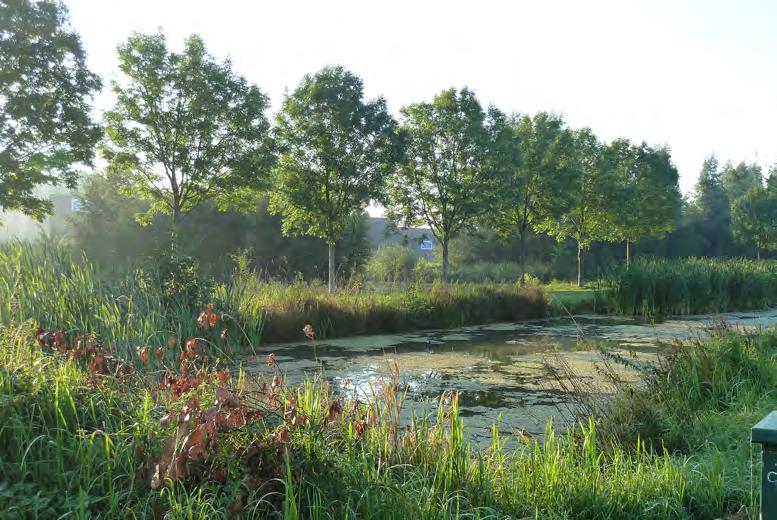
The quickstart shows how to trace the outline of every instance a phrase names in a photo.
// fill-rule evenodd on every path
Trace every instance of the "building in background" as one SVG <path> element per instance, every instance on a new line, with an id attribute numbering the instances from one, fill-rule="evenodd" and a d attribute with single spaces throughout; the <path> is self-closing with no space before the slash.
<path id="1" fill-rule="evenodd" d="M 407 247 L 419 257 L 424 257 L 431 261 L 435 251 L 439 246 L 429 228 L 412 227 L 410 228 L 397 228 L 389 219 L 380 217 L 371 217 L 368 235 L 373 251 L 382 246 L 397 245 L 401 245 Z"/>
<path id="2" fill-rule="evenodd" d="M 68 220 L 80 210 L 80 200 L 76 197 L 74 192 L 60 188 L 49 188 L 45 193 L 53 204 L 53 214 L 42 222 L 38 222 L 19 212 L 0 212 L 0 219 L 3 223 L 0 227 L 0 241 L 4 241 L 16 239 L 32 239 L 42 236 L 49 238 L 65 237 L 68 232 Z"/>

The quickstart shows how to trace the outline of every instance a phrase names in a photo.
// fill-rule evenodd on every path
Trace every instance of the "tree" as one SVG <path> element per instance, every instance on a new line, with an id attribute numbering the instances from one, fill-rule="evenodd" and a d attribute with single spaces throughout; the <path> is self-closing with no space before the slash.
<path id="1" fill-rule="evenodd" d="M 442 248 L 442 279 L 447 282 L 449 243 L 461 232 L 472 228 L 476 219 L 488 210 L 488 197 L 493 177 L 494 161 L 489 160 L 491 136 L 499 132 L 489 130 L 503 118 L 494 108 L 487 117 L 473 91 L 464 88 L 459 91 L 450 88 L 438 94 L 431 103 L 425 102 L 409 105 L 402 109 L 403 121 L 402 128 L 406 141 L 405 157 L 390 182 L 388 215 L 391 219 L 404 225 L 426 224 Z"/>
<path id="2" fill-rule="evenodd" d="M 100 129 L 91 119 L 89 102 L 92 96 L 102 86 L 99 78 L 87 69 L 81 41 L 68 22 L 67 11 L 63 4 L 46 1 L 16 0 L 0 0 L 0 208 L 6 211 L 18 210 L 38 220 L 51 213 L 51 203 L 35 195 L 34 191 L 39 185 L 64 183 L 71 188 L 75 187 L 78 165 L 90 165 L 93 158 L 93 149 L 100 136 Z"/>
<path id="3" fill-rule="evenodd" d="M 706 159 L 703 164 L 699 179 L 695 188 L 695 194 L 692 207 L 693 212 L 692 217 L 699 233 L 705 238 L 708 244 L 706 254 L 714 256 L 724 256 L 728 252 L 732 239 L 731 224 L 730 199 L 722 184 L 721 174 L 718 167 L 718 162 L 714 155 Z"/>
<path id="4" fill-rule="evenodd" d="M 612 142 L 608 150 L 613 164 L 616 183 L 611 197 L 617 198 L 618 203 L 610 206 L 615 213 L 611 221 L 616 238 L 626 242 L 626 265 L 631 264 L 631 246 L 634 242 L 649 236 L 660 238 L 672 230 L 679 215 L 682 203 L 682 196 L 679 189 L 679 178 L 677 170 L 672 163 L 669 150 L 665 148 L 653 148 L 644 143 L 638 146 L 632 144 L 627 140 L 620 139 Z"/>
<path id="5" fill-rule="evenodd" d="M 506 150 L 500 156 L 504 162 L 495 182 L 496 190 L 495 204 L 488 214 L 488 221 L 503 239 L 508 239 L 517 232 L 519 240 L 520 284 L 525 287 L 525 272 L 526 240 L 532 224 L 541 215 L 553 215 L 557 206 L 558 194 L 569 188 L 568 156 L 570 141 L 570 135 L 560 117 L 541 112 L 532 117 L 526 116 L 512 119 L 508 127 L 509 132 L 502 143 Z"/>
<path id="6" fill-rule="evenodd" d="M 561 211 L 560 217 L 553 213 L 543 215 L 535 226 L 540 231 L 544 231 L 558 240 L 573 239 L 577 244 L 577 285 L 583 286 L 583 254 L 594 241 L 612 239 L 611 207 L 619 201 L 613 200 L 612 188 L 614 183 L 613 169 L 596 137 L 588 128 L 574 131 L 571 165 L 573 175 L 569 191 L 558 194 Z"/>
<path id="7" fill-rule="evenodd" d="M 756 255 L 759 260 L 761 251 L 773 250 L 777 249 L 777 193 L 772 185 L 766 188 L 759 184 L 753 184 L 746 193 L 735 200 L 732 206 L 732 229 L 734 238 L 740 243 L 746 246 L 753 246 L 756 250 Z"/>
<path id="8" fill-rule="evenodd" d="M 170 214 L 174 245 L 177 241 L 180 217 L 207 199 L 222 209 L 246 202 L 251 188 L 259 186 L 264 172 L 268 170 L 272 160 L 269 124 L 264 114 L 269 100 L 258 88 L 233 72 L 229 61 L 219 62 L 207 53 L 202 39 L 196 36 L 188 38 L 181 53 L 169 52 L 164 35 L 134 34 L 118 49 L 121 72 L 126 76 L 126 82 L 112 82 L 117 99 L 114 109 L 105 114 L 107 142 L 102 150 L 110 172 L 124 177 L 123 191 L 149 201 L 149 209 L 141 215 L 142 222 L 149 223 L 155 214 Z M 248 206 L 253 210 L 255 201 Z"/>
<path id="9" fill-rule="evenodd" d="M 720 177 L 721 183 L 728 196 L 729 200 L 732 204 L 739 198 L 746 194 L 753 186 L 763 187 L 763 176 L 761 168 L 756 164 L 747 164 L 741 161 L 735 168 L 730 162 L 725 165 L 720 173 Z"/>
<path id="10" fill-rule="evenodd" d="M 306 75 L 292 94 L 286 97 L 276 120 L 276 132 L 279 154 L 270 201 L 270 210 L 283 216 L 283 229 L 285 234 L 314 236 L 325 241 L 329 250 L 328 281 L 330 293 L 336 289 L 335 248 L 354 214 L 361 214 L 370 201 L 382 198 L 385 177 L 391 171 L 401 152 L 394 119 L 389 114 L 383 97 L 364 102 L 362 79 L 341 67 L 326 67 L 313 75 Z"/>

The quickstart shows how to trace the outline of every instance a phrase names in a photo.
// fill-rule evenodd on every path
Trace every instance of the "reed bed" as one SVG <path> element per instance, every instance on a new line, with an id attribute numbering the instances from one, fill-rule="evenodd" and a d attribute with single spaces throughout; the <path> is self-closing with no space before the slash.
<path id="1" fill-rule="evenodd" d="M 355 291 L 344 290 L 331 295 L 322 284 L 300 282 L 292 284 L 264 281 L 252 274 L 233 278 L 232 287 L 240 287 L 234 297 L 225 293 L 221 296 L 243 321 L 261 318 L 264 324 L 263 339 L 268 342 L 288 341 L 304 339 L 302 331 L 306 324 L 312 325 L 320 339 L 365 334 L 392 333 L 413 330 L 451 328 L 473 324 L 543 317 L 548 314 L 548 303 L 545 293 L 538 288 L 522 289 L 513 284 L 497 284 L 491 283 L 467 284 L 417 283 L 405 288 L 384 293 L 363 290 Z"/>
<path id="2" fill-rule="evenodd" d="M 777 262 L 745 259 L 729 259 L 723 260 L 695 258 L 677 260 L 655 259 L 639 260 L 626 269 L 620 270 L 605 278 L 602 282 L 610 312 L 648 317 L 699 314 L 764 308 L 777 304 Z"/>
<path id="3" fill-rule="evenodd" d="M 182 338 L 201 334 L 196 322 L 197 312 L 209 302 L 215 305 L 221 317 L 219 329 L 227 329 L 226 341 L 219 341 L 217 336 L 203 338 L 219 348 L 231 352 L 249 351 L 261 342 L 305 340 L 303 328 L 310 324 L 321 339 L 361 334 L 388 333 L 420 329 L 450 328 L 471 324 L 541 317 L 548 313 L 548 302 L 542 289 L 522 289 L 512 284 L 415 284 L 385 293 L 362 290 L 346 290 L 330 295 L 321 283 L 298 282 L 290 284 L 265 280 L 244 266 L 238 266 L 225 282 L 205 284 L 209 288 L 197 303 L 183 298 L 171 299 L 163 294 L 159 267 L 149 263 L 143 267 L 109 274 L 100 271 L 86 258 L 74 256 L 66 249 L 47 242 L 6 244 L 0 248 L 0 324 L 33 318 L 48 328 L 61 328 L 112 339 L 119 351 L 128 352 L 144 346 L 155 348 L 174 336 Z"/>

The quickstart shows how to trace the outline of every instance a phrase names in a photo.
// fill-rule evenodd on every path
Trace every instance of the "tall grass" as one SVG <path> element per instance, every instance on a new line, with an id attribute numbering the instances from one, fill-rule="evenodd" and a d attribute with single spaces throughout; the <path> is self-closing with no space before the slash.
<path id="1" fill-rule="evenodd" d="M 307 324 L 313 325 L 320 337 L 375 333 L 386 333 L 428 328 L 449 328 L 469 324 L 545 316 L 548 303 L 540 290 L 524 290 L 508 284 L 417 284 L 385 294 L 346 290 L 331 296 L 320 283 L 298 283 L 266 282 L 243 265 L 225 282 L 216 285 L 207 298 L 217 305 L 230 339 L 223 347 L 235 350 L 248 348 L 262 341 L 280 341 L 303 339 L 302 329 Z M 139 346 L 164 344 L 170 336 L 185 337 L 199 334 L 190 302 L 166 298 L 161 291 L 158 268 L 153 265 L 108 276 L 97 269 L 88 259 L 75 257 L 65 249 L 46 242 L 9 244 L 0 247 L 0 322 L 35 318 L 49 329 L 68 329 L 112 339 L 120 351 L 133 350 Z"/>
<path id="2" fill-rule="evenodd" d="M 165 412 L 181 409 L 142 375 L 125 381 L 107 377 L 96 384 L 80 363 L 43 352 L 33 344 L 30 325 L 3 328 L 0 334 L 0 506 L 6 517 L 49 518 L 62 515 L 116 517 L 227 518 L 241 511 L 245 517 L 322 518 L 366 517 L 375 518 L 716 518 L 752 509 L 747 438 L 749 419 L 775 406 L 775 363 L 758 364 L 777 353 L 777 335 L 769 333 L 755 339 L 731 334 L 704 344 L 708 352 L 700 355 L 689 349 L 664 360 L 678 371 L 657 370 L 649 384 L 624 397 L 610 412 L 618 424 L 633 428 L 627 432 L 605 421 L 584 420 L 563 434 L 549 424 L 542 442 L 528 439 L 509 449 L 497 423 L 494 427 L 490 447 L 480 451 L 467 442 L 465 418 L 459 413 L 456 393 L 444 394 L 433 416 L 415 416 L 408 426 L 398 421 L 402 398 L 395 382 L 367 403 L 344 403 L 336 419 L 331 418 L 332 391 L 318 380 L 287 391 L 278 426 L 271 424 L 271 415 L 221 436 L 213 456 L 190 467 L 189 476 L 153 490 L 149 484 L 154 461 L 164 452 L 171 427 L 159 425 Z M 647 443 L 641 435 L 647 424 L 634 414 L 649 405 L 667 413 L 688 394 L 694 398 L 665 425 L 685 430 L 689 442 L 677 453 L 660 448 L 660 442 L 671 440 L 659 428 Z M 212 402 L 214 388 L 206 385 L 179 399 Z M 248 392 L 251 384 L 238 373 L 236 392 Z M 288 417 L 291 410 L 305 421 L 289 427 Z M 679 420 L 686 411 L 703 416 L 697 424 L 690 415 Z M 274 440 L 282 429 L 289 435 L 281 444 Z M 714 374 L 722 374 L 709 386 L 703 383 Z"/>
<path id="3" fill-rule="evenodd" d="M 612 312 L 630 315 L 654 316 L 682 315 L 764 308 L 777 303 L 777 262 L 742 259 L 716 260 L 712 259 L 689 258 L 680 260 L 644 259 L 633 263 L 631 267 L 615 272 L 602 281 L 608 298 L 608 306 Z"/>
<path id="4" fill-rule="evenodd" d="M 34 243 L 21 243 L 7 244 L 0 248 L 0 319 L 4 322 L 31 318 L 43 321 L 51 328 L 66 328 L 110 338 L 121 344 L 141 343 L 162 332 L 167 333 L 168 324 L 174 321 L 166 319 L 159 292 L 147 286 L 140 280 L 130 275 L 111 280 L 103 278 L 91 263 L 83 259 L 74 259 L 67 250 L 44 241 Z M 190 312 L 177 316 L 181 327 L 191 321 Z"/>
<path id="5" fill-rule="evenodd" d="M 343 291 L 331 295 L 322 284 L 300 282 L 291 284 L 265 281 L 249 272 L 236 276 L 230 286 L 239 288 L 232 296 L 225 292 L 219 296 L 237 313 L 241 321 L 248 322 L 261 316 L 264 324 L 263 337 L 266 341 L 284 341 L 304 338 L 302 328 L 307 324 L 312 324 L 320 338 L 364 334 L 399 332 L 420 329 L 459 327 L 463 325 L 541 317 L 547 315 L 548 303 L 544 293 L 539 289 L 522 289 L 512 284 L 483 283 L 479 284 L 413 284 L 404 289 L 381 293 L 365 291 Z"/>

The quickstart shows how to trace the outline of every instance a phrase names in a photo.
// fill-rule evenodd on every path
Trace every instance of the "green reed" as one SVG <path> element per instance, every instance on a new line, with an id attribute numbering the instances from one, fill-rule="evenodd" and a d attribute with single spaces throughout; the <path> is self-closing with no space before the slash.
<path id="1" fill-rule="evenodd" d="M 777 303 L 777 262 L 745 259 L 713 259 L 689 258 L 679 260 L 649 259 L 636 261 L 630 268 L 617 271 L 604 279 L 602 284 L 606 291 L 607 303 L 611 311 L 622 314 L 647 316 L 648 317 L 695 314 L 764 308 Z"/>

